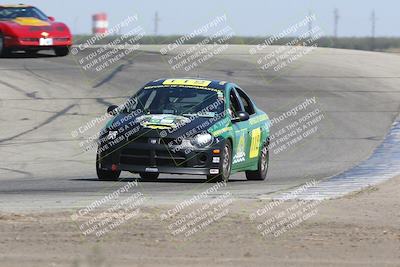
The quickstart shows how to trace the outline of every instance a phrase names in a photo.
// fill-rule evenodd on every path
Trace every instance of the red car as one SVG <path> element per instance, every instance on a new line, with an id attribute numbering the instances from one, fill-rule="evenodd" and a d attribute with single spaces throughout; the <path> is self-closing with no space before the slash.
<path id="1" fill-rule="evenodd" d="M 40 50 L 45 50 L 54 49 L 56 56 L 64 56 L 68 55 L 72 44 L 72 36 L 70 30 L 64 23 L 56 22 L 54 18 L 46 16 L 44 13 L 35 7 L 21 4 L 22 5 L 0 5 L 0 56 L 4 56 L 15 50 L 22 50 L 28 53 L 34 54 Z"/>

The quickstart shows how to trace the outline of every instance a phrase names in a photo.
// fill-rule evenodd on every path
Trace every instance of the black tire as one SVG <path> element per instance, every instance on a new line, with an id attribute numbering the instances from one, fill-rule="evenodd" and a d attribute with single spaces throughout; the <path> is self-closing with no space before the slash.
<path id="1" fill-rule="evenodd" d="M 262 148 L 260 154 L 258 162 L 258 169 L 255 171 L 246 171 L 246 176 L 247 180 L 259 180 L 257 181 L 265 180 L 267 176 L 269 165 L 269 154 L 268 143 L 265 143 Z"/>
<path id="2" fill-rule="evenodd" d="M 118 171 L 102 170 L 100 167 L 99 157 L 97 153 L 96 160 L 96 171 L 98 179 L 102 181 L 118 181 L 121 173 L 121 171 Z"/>
<path id="3" fill-rule="evenodd" d="M 218 175 L 207 175 L 207 182 L 228 182 L 231 173 L 232 167 L 232 145 L 230 141 L 228 140 L 225 145 L 223 150 L 222 157 L 221 156 L 222 163 Z"/>
<path id="4" fill-rule="evenodd" d="M 54 48 L 54 49 L 56 56 L 61 57 L 67 56 L 68 55 L 70 51 L 69 47 L 58 47 Z"/>
<path id="5" fill-rule="evenodd" d="M 0 33 L 0 57 L 4 57 L 9 55 L 10 51 L 6 48 L 4 46 L 4 38 L 2 33 Z"/>
<path id="6" fill-rule="evenodd" d="M 140 176 L 143 181 L 157 181 L 158 177 L 159 177 L 159 173 L 139 173 Z"/>

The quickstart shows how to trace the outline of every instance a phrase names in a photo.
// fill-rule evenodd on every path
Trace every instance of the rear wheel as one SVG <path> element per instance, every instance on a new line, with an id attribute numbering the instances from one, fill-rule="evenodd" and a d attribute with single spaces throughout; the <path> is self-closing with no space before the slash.
<path id="1" fill-rule="evenodd" d="M 221 182 L 223 181 L 228 182 L 231 173 L 232 165 L 232 146 L 230 142 L 231 141 L 227 141 L 224 147 L 222 157 L 221 156 L 222 163 L 218 175 L 208 175 L 207 177 L 207 181 L 210 182 Z"/>
<path id="2" fill-rule="evenodd" d="M 121 171 L 102 170 L 100 167 L 100 163 L 98 154 L 97 153 L 96 160 L 96 170 L 98 179 L 102 181 L 118 181 Z"/>
<path id="3" fill-rule="evenodd" d="M 158 177 L 159 177 L 159 173 L 139 173 L 140 176 L 143 181 L 157 181 Z"/>
<path id="4" fill-rule="evenodd" d="M 54 48 L 54 49 L 56 56 L 63 57 L 68 55 L 70 51 L 69 48 L 70 47 L 58 47 Z"/>
<path id="5" fill-rule="evenodd" d="M 259 157 L 258 165 L 258 169 L 255 171 L 246 171 L 246 176 L 247 180 L 265 180 L 267 175 L 269 164 L 269 156 L 268 143 L 264 144 Z"/>

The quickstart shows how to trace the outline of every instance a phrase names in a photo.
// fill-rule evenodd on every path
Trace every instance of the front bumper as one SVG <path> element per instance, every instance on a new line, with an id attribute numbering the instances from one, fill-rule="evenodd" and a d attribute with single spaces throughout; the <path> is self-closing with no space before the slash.
<path id="1" fill-rule="evenodd" d="M 226 141 L 222 139 L 216 142 L 210 147 L 202 149 L 179 149 L 169 146 L 167 141 L 161 139 L 155 144 L 150 144 L 150 140 L 155 138 L 139 138 L 142 140 L 137 140 L 133 142 L 122 144 L 117 148 L 110 147 L 109 149 L 99 148 L 99 165 L 101 169 L 108 170 L 116 170 L 129 171 L 135 173 L 159 173 L 203 175 L 218 174 L 220 169 L 220 158 Z"/>
<path id="2" fill-rule="evenodd" d="M 72 38 L 70 37 L 52 37 L 53 41 L 53 45 L 40 45 L 40 38 L 36 37 L 23 37 L 5 36 L 4 39 L 4 44 L 6 48 L 13 49 L 22 49 L 20 50 L 27 49 L 33 49 L 40 50 L 53 49 L 59 47 L 68 47 L 72 46 Z"/>

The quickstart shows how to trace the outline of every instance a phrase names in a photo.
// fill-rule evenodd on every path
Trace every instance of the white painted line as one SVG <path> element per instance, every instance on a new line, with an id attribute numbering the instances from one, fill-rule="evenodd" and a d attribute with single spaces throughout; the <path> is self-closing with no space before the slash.
<path id="1" fill-rule="evenodd" d="M 356 166 L 338 175 L 319 182 L 314 186 L 309 187 L 297 194 L 291 195 L 288 199 L 287 195 L 296 190 L 296 189 L 281 193 L 275 196 L 265 197 L 268 199 L 280 200 L 284 199 L 313 200 L 319 200 L 332 199 L 342 197 L 353 192 L 359 191 L 368 187 L 373 186 L 390 179 L 400 174 L 400 120 L 397 120 L 392 126 L 390 130 L 382 144 L 376 148 L 374 152 L 368 159 Z"/>

